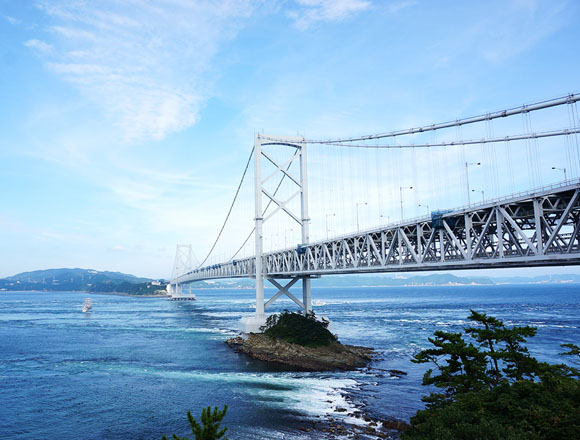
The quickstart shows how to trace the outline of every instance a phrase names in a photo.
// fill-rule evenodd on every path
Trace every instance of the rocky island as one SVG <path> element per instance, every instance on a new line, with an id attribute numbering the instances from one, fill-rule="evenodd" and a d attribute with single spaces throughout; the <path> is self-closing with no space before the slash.
<path id="1" fill-rule="evenodd" d="M 247 338 L 237 337 L 226 340 L 226 343 L 236 351 L 247 355 L 253 358 L 269 362 L 286 365 L 296 369 L 312 371 L 350 370 L 366 366 L 372 357 L 373 350 L 369 348 L 342 344 L 335 341 L 326 346 L 308 347 L 265 335 L 251 333 Z"/>
<path id="2" fill-rule="evenodd" d="M 341 344 L 333 334 L 327 329 L 328 321 L 317 319 L 313 314 L 305 316 L 297 313 L 284 312 L 280 315 L 273 315 L 269 317 L 262 334 L 249 334 L 247 338 L 237 337 L 226 340 L 227 344 L 237 352 L 247 355 L 255 359 L 283 365 L 296 369 L 311 371 L 350 370 L 366 366 L 372 359 L 373 350 L 370 348 Z"/>

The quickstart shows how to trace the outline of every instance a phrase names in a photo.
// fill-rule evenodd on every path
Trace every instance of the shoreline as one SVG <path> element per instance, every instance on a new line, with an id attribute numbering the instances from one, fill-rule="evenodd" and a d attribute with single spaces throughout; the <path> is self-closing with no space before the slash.
<path id="1" fill-rule="evenodd" d="M 107 295 L 120 296 L 142 298 L 169 298 L 169 296 L 165 294 L 132 294 L 124 292 L 98 292 L 76 291 L 69 290 L 65 291 L 59 291 L 37 290 L 2 290 L 0 294 L 7 293 L 64 293 L 62 294 L 71 293 L 82 293 L 86 295 Z"/>
<path id="2" fill-rule="evenodd" d="M 363 440 L 378 440 L 383 439 L 400 440 L 401 434 L 411 427 L 408 421 L 389 416 L 373 416 L 371 410 L 373 404 L 368 401 L 359 399 L 353 389 L 345 389 L 339 392 L 343 400 L 342 405 L 337 405 L 327 414 L 304 418 L 296 429 L 302 432 L 315 434 L 317 438 L 325 439 L 348 438 Z M 387 372 L 392 376 L 406 375 L 408 373 L 397 370 L 384 370 L 368 366 L 357 370 L 366 372 L 372 375 L 378 373 L 383 374 Z M 356 389 L 360 389 L 364 384 L 357 381 Z"/>
<path id="3" fill-rule="evenodd" d="M 331 372 L 346 371 L 359 371 L 373 375 L 378 374 L 399 377 L 407 375 L 405 371 L 374 368 L 372 365 L 379 355 L 374 349 L 337 343 L 326 346 L 309 348 L 260 334 L 249 334 L 246 339 L 238 336 L 224 341 L 233 351 L 243 356 L 289 371 Z M 342 404 L 333 405 L 332 410 L 324 416 L 318 415 L 313 418 L 307 417 L 297 424 L 296 429 L 302 432 L 316 434 L 318 438 L 331 438 L 344 437 L 362 439 L 387 439 L 398 440 L 401 433 L 411 427 L 406 421 L 387 416 L 379 418 L 372 416 L 367 402 L 358 400 L 355 394 L 348 390 L 341 390 Z"/>

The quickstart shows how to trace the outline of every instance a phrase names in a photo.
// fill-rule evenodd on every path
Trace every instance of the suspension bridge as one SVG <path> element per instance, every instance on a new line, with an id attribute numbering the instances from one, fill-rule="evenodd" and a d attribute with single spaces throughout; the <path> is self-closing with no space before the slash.
<path id="1" fill-rule="evenodd" d="M 169 295 L 175 298 L 187 297 L 183 289 L 192 282 L 224 278 L 254 278 L 256 283 L 256 314 L 241 321 L 240 330 L 255 333 L 265 322 L 265 310 L 284 294 L 306 312 L 311 311 L 311 279 L 325 275 L 519 267 L 580 265 L 580 149 L 578 143 L 580 128 L 576 104 L 580 97 L 572 94 L 564 97 L 443 123 L 372 135 L 332 139 L 313 139 L 255 134 L 253 149 L 226 219 L 207 257 L 199 264 L 193 264 L 191 247 L 178 246 L 172 278 L 167 288 Z M 401 177 L 387 185 L 378 178 L 386 171 L 392 180 L 395 173 L 404 174 L 403 166 L 386 170 L 378 156 L 374 156 L 376 169 L 374 190 L 380 205 L 385 192 L 390 215 L 400 214 L 398 221 L 390 221 L 389 216 L 379 214 L 382 225 L 360 230 L 359 210 L 369 202 L 356 201 L 345 205 L 348 212 L 356 211 L 356 232 L 347 232 L 329 237 L 328 219 L 337 217 L 336 212 L 318 214 L 318 223 L 325 223 L 324 232 L 315 239 L 311 237 L 312 220 L 309 214 L 309 174 L 307 154 L 320 147 L 353 151 L 378 151 L 387 155 L 399 151 L 410 151 L 412 156 L 398 156 L 402 163 L 410 162 L 412 180 Z M 254 196 L 253 228 L 240 249 L 231 258 L 206 265 L 229 220 L 253 156 Z M 463 206 L 432 210 L 423 198 L 413 206 L 427 209 L 426 215 L 406 219 L 404 209 L 409 193 L 420 185 L 436 187 L 440 203 L 450 203 L 446 193 L 463 193 Z M 284 245 L 276 249 L 265 249 L 265 224 L 285 222 L 294 225 L 290 231 L 300 233 L 290 246 L 284 231 Z M 459 152 L 455 164 L 463 174 L 462 184 L 446 186 L 438 172 L 448 174 L 449 150 Z M 489 179 L 480 179 L 478 190 L 470 186 L 469 171 L 483 164 L 469 159 L 476 154 L 488 159 Z M 340 183 L 349 166 L 335 166 L 322 181 L 339 181 L 338 193 L 350 191 L 348 186 Z M 563 173 L 564 180 L 541 185 L 542 169 Z M 485 136 L 464 139 L 463 127 L 485 126 Z M 506 179 L 518 183 L 520 191 L 504 194 L 501 190 Z M 533 111 L 546 114 L 540 120 L 541 130 L 533 130 L 530 115 Z M 267 301 L 264 297 L 264 282 L 270 283 L 278 291 Z M 240 251 L 254 237 L 253 255 L 239 256 Z M 432 134 L 448 130 L 455 131 L 455 138 L 437 137 Z M 296 297 L 289 289 L 300 281 L 302 289 L 301 298 Z M 495 187 L 494 196 L 486 198 L 482 183 Z M 517 132 L 517 125 L 504 122 L 519 117 L 522 124 Z M 506 160 L 497 160 L 497 146 L 503 149 Z M 425 191 L 432 196 L 426 200 L 433 205 L 435 191 Z M 411 138 L 411 142 L 394 143 L 397 138 Z M 431 183 L 421 178 L 431 170 Z M 473 194 L 481 194 L 481 200 L 472 203 Z M 417 157 L 417 151 L 429 153 L 428 157 Z M 319 198 L 316 205 L 329 198 L 328 194 Z M 361 187 L 370 186 L 363 175 Z M 468 149 L 475 145 L 479 150 L 472 154 Z"/>

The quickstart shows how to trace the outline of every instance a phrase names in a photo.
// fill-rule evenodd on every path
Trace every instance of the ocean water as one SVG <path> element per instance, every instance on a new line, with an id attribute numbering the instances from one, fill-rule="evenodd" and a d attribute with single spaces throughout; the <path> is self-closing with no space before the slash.
<path id="1" fill-rule="evenodd" d="M 332 320 L 332 329 L 344 343 L 375 347 L 380 357 L 368 371 L 324 373 L 286 372 L 233 353 L 222 341 L 235 334 L 239 317 L 252 313 L 253 290 L 197 290 L 197 302 L 172 302 L 159 298 L 137 298 L 92 294 L 93 312 L 86 314 L 80 313 L 86 293 L 0 292 L 0 437 L 4 439 L 160 439 L 163 434 L 189 435 L 185 412 L 189 410 L 198 417 L 203 406 L 230 405 L 224 424 L 229 427 L 231 439 L 293 439 L 324 438 L 322 433 L 313 434 L 298 430 L 313 420 L 333 419 L 361 423 L 347 414 L 360 407 L 375 418 L 409 419 L 421 405 L 420 397 L 428 391 L 420 385 L 425 366 L 410 363 L 411 356 L 429 345 L 427 339 L 436 329 L 457 330 L 468 325 L 467 317 L 471 309 L 491 314 L 512 325 L 532 325 L 538 327 L 538 335 L 527 344 L 533 356 L 552 362 L 562 362 L 560 343 L 580 343 L 580 284 L 534 285 L 313 289 L 313 299 L 322 302 L 314 311 Z M 294 309 L 292 302 L 280 301 L 272 310 Z M 382 370 L 401 369 L 409 374 L 398 378 Z"/>

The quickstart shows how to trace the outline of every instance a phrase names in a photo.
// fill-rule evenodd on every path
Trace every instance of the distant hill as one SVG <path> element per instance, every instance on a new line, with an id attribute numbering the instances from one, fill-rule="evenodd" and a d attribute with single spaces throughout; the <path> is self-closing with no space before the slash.
<path id="1" fill-rule="evenodd" d="M 25 272 L 9 277 L 0 280 L 0 290 L 17 291 L 76 291 L 99 292 L 113 292 L 135 294 L 153 294 L 164 289 L 165 283 L 161 281 L 146 278 L 142 278 L 118 272 L 98 271 L 90 269 L 70 268 L 60 268 Z"/>
<path id="2" fill-rule="evenodd" d="M 551 275 L 544 275 L 532 277 L 498 277 L 494 278 L 494 281 L 499 284 L 514 284 L 547 283 L 580 283 L 580 275 L 574 274 L 555 274 Z"/>
<path id="3" fill-rule="evenodd" d="M 382 275 L 369 276 L 363 275 L 359 276 L 353 275 L 326 277 L 313 281 L 317 287 L 348 287 L 367 286 L 371 287 L 386 286 L 406 286 L 429 285 L 466 285 L 477 284 L 490 285 L 495 283 L 490 277 L 460 277 L 446 273 L 438 273 L 427 275 L 415 275 L 411 276 L 403 275 Z"/>
<path id="4" fill-rule="evenodd" d="M 206 280 L 192 283 L 193 288 L 239 288 L 243 289 L 250 288 L 255 288 L 255 279 L 247 279 L 242 278 L 238 279 Z"/>
<path id="5" fill-rule="evenodd" d="M 315 279 L 312 282 L 313 287 L 370 287 L 391 286 L 446 285 L 464 285 L 479 284 L 490 285 L 495 283 L 490 277 L 460 277 L 453 275 L 444 273 L 419 276 L 383 275 L 330 275 Z M 231 279 L 227 280 L 212 280 L 193 283 L 193 288 L 251 288 L 255 287 L 255 281 L 251 279 Z"/>
<path id="6" fill-rule="evenodd" d="M 42 291 L 120 292 L 134 294 L 153 294 L 165 288 L 166 281 L 138 277 L 125 273 L 73 268 L 64 268 L 60 269 L 51 269 L 20 273 L 0 280 L 0 290 L 19 291 L 37 290 Z M 384 287 L 421 286 L 521 284 L 565 283 L 580 283 L 580 275 L 572 274 L 547 275 L 532 277 L 499 277 L 477 276 L 458 276 L 447 273 L 437 273 L 426 275 L 392 274 L 358 275 L 334 275 L 313 279 L 313 287 Z M 193 288 L 216 288 L 247 289 L 255 287 L 255 281 L 251 279 L 226 279 L 224 280 L 209 280 L 192 283 Z"/>
<path id="7" fill-rule="evenodd" d="M 499 277 L 477 276 L 458 276 L 446 273 L 437 273 L 428 275 L 388 274 L 366 275 L 331 275 L 312 280 L 312 286 L 328 288 L 337 287 L 384 287 L 423 286 L 473 285 L 516 284 L 570 283 L 580 283 L 580 275 L 570 274 L 547 275 L 534 277 Z M 193 283 L 193 288 L 255 288 L 255 281 L 251 279 L 229 279 L 227 280 L 210 280 Z"/>
<path id="8" fill-rule="evenodd" d="M 153 280 L 148 278 L 140 278 L 130 274 L 125 274 L 120 272 L 98 271 L 90 269 L 70 268 L 61 268 L 59 269 L 48 269 L 20 273 L 4 279 L 18 281 L 39 282 L 54 281 L 52 280 L 65 281 L 78 280 L 82 281 L 87 280 L 103 280 L 124 281 L 136 283 L 148 282 Z"/>

